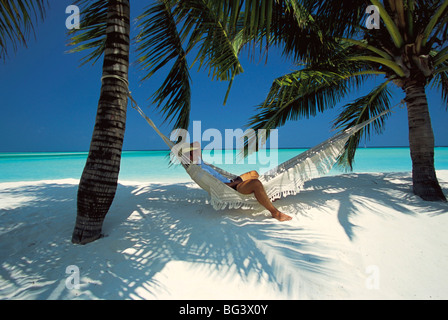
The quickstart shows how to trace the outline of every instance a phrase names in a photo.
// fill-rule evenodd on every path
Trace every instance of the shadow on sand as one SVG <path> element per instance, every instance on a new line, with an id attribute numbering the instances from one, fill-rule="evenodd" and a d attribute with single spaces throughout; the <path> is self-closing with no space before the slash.
<path id="1" fill-rule="evenodd" d="M 328 201 L 338 201 L 337 219 L 350 241 L 356 236 L 356 226 L 350 222 L 358 209 L 379 202 L 382 206 L 395 207 L 404 214 L 414 214 L 409 205 L 420 207 L 433 214 L 447 213 L 446 204 L 433 204 L 420 201 L 410 191 L 410 178 L 400 179 L 392 174 L 352 174 L 316 179 L 308 183 L 300 194 L 280 200 L 275 205 L 295 216 L 291 223 L 281 223 L 269 217 L 266 211 L 227 210 L 216 212 L 208 205 L 205 192 L 189 183 L 180 184 L 120 185 L 113 205 L 105 221 L 103 229 L 106 237 L 85 246 L 72 245 L 70 241 L 76 213 L 76 184 L 46 184 L 28 185 L 0 189 L 0 197 L 15 200 L 0 210 L 0 280 L 0 299 L 153 299 L 160 295 L 169 296 L 173 288 L 167 287 L 157 277 L 171 261 L 180 261 L 201 267 L 204 274 L 240 279 L 244 282 L 264 283 L 274 293 L 279 293 L 278 298 L 331 298 L 336 289 L 330 286 L 352 279 L 338 279 L 344 266 L 338 259 L 336 244 L 332 244 L 331 237 L 318 230 L 310 230 L 300 224 L 300 218 L 310 213 L 310 208 L 325 210 Z M 80 289 L 68 290 L 66 285 L 70 278 L 65 269 L 70 265 L 78 266 L 80 273 Z M 207 298 L 222 297 L 219 287 L 208 289 L 217 293 Z M 372 213 L 381 214 L 378 209 L 371 207 Z M 448 186 L 443 184 L 445 193 Z"/>

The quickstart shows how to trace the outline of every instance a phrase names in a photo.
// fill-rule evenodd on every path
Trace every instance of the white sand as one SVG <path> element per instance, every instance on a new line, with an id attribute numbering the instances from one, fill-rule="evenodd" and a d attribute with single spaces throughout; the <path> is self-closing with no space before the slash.
<path id="1" fill-rule="evenodd" d="M 206 202 L 206 193 L 191 183 L 171 184 L 161 183 L 139 184 L 122 181 L 112 208 L 105 221 L 103 230 L 107 237 L 85 246 L 72 245 L 70 240 L 75 220 L 77 181 L 72 180 L 10 183 L 0 183 L 0 299 L 9 299 L 448 299 L 448 204 L 424 202 L 412 194 L 410 173 L 372 173 L 323 177 L 309 182 L 302 193 L 275 202 L 280 209 L 294 216 L 293 222 L 281 223 L 269 217 L 267 211 L 259 212 L 238 210 L 214 211 Z M 439 171 L 438 176 L 445 193 L 448 193 L 448 171 Z M 75 283 L 77 273 L 65 273 L 70 265 L 79 271 L 79 289 L 69 287 Z"/>

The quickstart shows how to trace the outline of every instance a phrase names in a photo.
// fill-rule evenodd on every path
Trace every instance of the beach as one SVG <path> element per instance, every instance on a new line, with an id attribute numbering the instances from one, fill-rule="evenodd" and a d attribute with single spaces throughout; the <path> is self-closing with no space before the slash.
<path id="1" fill-rule="evenodd" d="M 370 1 L 355 3 L 347 1 L 10 1 L 0 1 L 1 111 L 0 134 L 0 300 L 230 300 L 234 301 L 307 300 L 448 300 L 448 106 L 448 1 Z M 206 166 L 175 165 L 175 157 L 201 164 L 199 153 Z M 84 227 L 76 228 L 75 242 L 95 241 L 82 245 L 71 243 L 76 221 Z M 238 194 L 253 194 L 258 201 L 243 202 Z M 253 171 L 260 180 L 246 181 L 240 176 Z M 108 196 L 119 183 L 111 207 Z M 433 203 L 423 200 L 416 195 L 441 200 Z M 191 314 L 189 307 L 177 311 L 179 315 Z M 104 223 L 96 216 L 108 211 Z M 82 183 L 78 212 L 78 185 Z M 296 304 L 289 314 L 300 311 Z M 207 162 L 224 170 L 213 170 Z M 334 168 L 335 161 L 346 168 Z"/>
<path id="2" fill-rule="evenodd" d="M 76 216 L 77 179 L 0 182 L 0 299 L 58 300 L 73 299 L 117 299 L 180 300 L 225 299 L 239 300 L 346 299 L 448 299 L 448 236 L 448 203 L 424 202 L 412 193 L 411 172 L 359 172 L 325 176 L 307 182 L 299 194 L 275 201 L 277 208 L 293 217 L 292 221 L 282 223 L 269 217 L 269 212 L 238 209 L 215 211 L 208 202 L 208 195 L 191 181 L 171 182 L 142 182 L 121 180 L 114 202 L 103 224 L 104 237 L 85 246 L 71 244 L 71 238 Z M 448 170 L 438 170 L 437 174 L 444 193 L 448 195 Z"/>
<path id="3" fill-rule="evenodd" d="M 299 311 L 296 300 L 448 300 L 448 201 L 448 182 L 448 1 L 377 1 L 353 3 L 342 1 L 50 1 L 0 1 L 1 110 L 0 134 L 0 300 L 152 300 L 166 319 L 170 312 L 211 317 L 213 309 L 194 309 L 204 300 L 235 302 L 236 310 L 271 310 L 273 300 L 294 301 L 290 315 Z M 206 166 L 175 165 L 175 157 L 201 164 L 199 153 Z M 242 174 L 257 170 L 258 181 L 244 181 Z M 258 202 L 243 202 L 238 193 L 253 194 Z M 106 212 L 101 237 L 97 237 L 102 221 L 93 216 Z M 105 195 L 113 192 L 119 182 L 112 206 Z M 76 220 L 75 242 L 95 241 L 82 245 L 71 243 Z M 183 308 L 172 307 L 174 301 L 182 301 Z M 440 201 L 426 202 L 415 194 Z M 78 212 L 78 185 L 82 183 Z M 224 170 L 213 170 L 207 162 Z M 273 311 L 264 318 L 275 318 Z"/>

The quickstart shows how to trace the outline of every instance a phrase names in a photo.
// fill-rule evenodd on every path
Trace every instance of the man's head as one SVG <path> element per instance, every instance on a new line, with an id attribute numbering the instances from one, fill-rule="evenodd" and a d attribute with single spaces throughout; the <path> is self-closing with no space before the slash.
<path id="1" fill-rule="evenodd" d="M 194 142 L 190 144 L 190 147 L 188 152 L 189 154 L 189 158 L 191 162 L 192 163 L 196 163 L 200 162 L 202 154 L 201 151 L 201 147 L 199 142 Z"/>
<path id="2" fill-rule="evenodd" d="M 172 148 L 171 152 L 171 156 L 175 164 L 178 160 L 183 164 L 188 165 L 191 163 L 200 163 L 202 155 L 201 153 L 200 142 L 195 142 L 193 143 L 181 143 L 177 144 Z"/>

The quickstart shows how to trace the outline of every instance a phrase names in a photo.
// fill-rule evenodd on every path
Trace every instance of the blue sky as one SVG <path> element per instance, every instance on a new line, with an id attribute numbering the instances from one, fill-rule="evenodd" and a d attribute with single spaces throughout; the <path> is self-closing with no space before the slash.
<path id="1" fill-rule="evenodd" d="M 30 39 L 27 48 L 20 48 L 16 54 L 12 52 L 6 62 L 0 64 L 0 87 L 2 115 L 0 119 L 0 152 L 61 151 L 88 151 L 100 92 L 101 63 L 79 67 L 81 54 L 66 54 L 68 38 L 65 21 L 68 16 L 64 9 L 74 1 L 61 0 L 52 2 L 45 23 L 39 23 L 36 32 L 36 39 Z M 292 64 L 272 49 L 268 64 L 243 57 L 242 62 L 246 73 L 236 78 L 227 105 L 222 105 L 228 83 L 211 81 L 205 71 L 198 72 L 195 66 L 191 71 L 193 84 L 191 121 L 201 121 L 202 131 L 211 128 L 220 130 L 224 136 L 224 129 L 244 128 L 259 103 L 263 101 L 273 81 L 277 77 L 293 70 Z M 291 122 L 279 129 L 279 147 L 284 148 L 313 146 L 331 136 L 331 124 L 344 102 L 334 109 L 311 119 Z M 140 116 L 131 107 L 128 112 L 127 127 L 124 150 L 156 150 L 165 148 L 164 144 Z M 132 65 L 130 71 L 130 86 L 134 97 L 142 108 L 168 136 L 171 130 L 171 125 L 162 125 L 163 119 L 150 104 L 148 99 L 161 83 L 162 75 L 141 83 L 142 74 Z M 387 123 L 385 132 L 367 142 L 366 146 L 408 146 L 408 131 L 406 109 L 397 109 Z M 427 90 L 431 115 L 437 146 L 448 146 L 448 113 L 441 101 L 439 92 Z M 143 1 L 134 2 L 133 17 L 142 6 Z M 404 97 L 397 88 L 394 105 Z M 349 99 L 356 99 L 361 92 L 353 92 Z M 203 146 L 209 143 L 203 140 Z"/>

